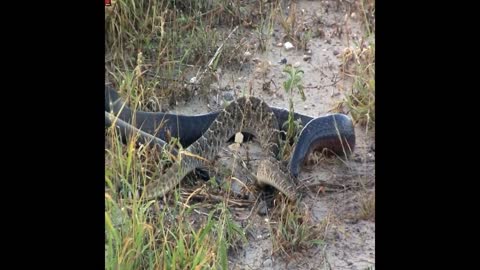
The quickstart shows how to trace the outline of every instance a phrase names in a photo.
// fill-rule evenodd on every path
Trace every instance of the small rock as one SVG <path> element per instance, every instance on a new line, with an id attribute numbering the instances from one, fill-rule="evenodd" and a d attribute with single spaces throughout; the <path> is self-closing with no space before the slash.
<path id="1" fill-rule="evenodd" d="M 193 84 L 195 83 L 197 79 L 195 78 L 197 77 L 193 77 L 190 79 L 190 83 Z"/>
<path id="2" fill-rule="evenodd" d="M 223 99 L 228 102 L 231 101 L 235 100 L 234 99 L 233 95 L 231 93 L 227 92 L 226 91 L 223 95 Z"/>
<path id="3" fill-rule="evenodd" d="M 308 106 L 306 104 L 304 107 L 305 110 L 308 110 Z"/>
<path id="4" fill-rule="evenodd" d="M 278 62 L 281 64 L 286 64 L 287 63 L 287 59 L 285 58 L 284 58 Z"/>
<path id="5" fill-rule="evenodd" d="M 310 49 L 306 51 L 305 54 L 308 55 L 312 55 L 312 49 L 311 51 Z"/>
<path id="6" fill-rule="evenodd" d="M 275 44 L 275 46 L 280 47 L 284 46 L 282 45 L 284 44 L 280 42 L 280 43 Z"/>
<path id="7" fill-rule="evenodd" d="M 290 42 L 286 42 L 284 45 L 284 47 L 287 51 L 293 49 L 294 47 L 295 46 L 291 43 Z"/>
<path id="8" fill-rule="evenodd" d="M 247 58 L 251 56 L 252 54 L 252 53 L 247 51 L 244 53 L 244 57 L 248 57 Z"/>
<path id="9" fill-rule="evenodd" d="M 304 55 L 303 58 L 304 61 L 310 61 L 311 60 L 311 56 L 309 55 Z"/>
<path id="10" fill-rule="evenodd" d="M 351 18 L 355 18 L 356 17 L 356 13 L 354 12 L 352 12 L 350 16 Z"/>
<path id="11" fill-rule="evenodd" d="M 243 141 L 244 136 L 243 135 L 241 132 L 237 132 L 235 136 L 235 142 L 238 143 L 242 143 Z"/>
<path id="12" fill-rule="evenodd" d="M 333 56 L 334 54 L 335 56 L 339 54 L 339 51 L 338 50 L 334 50 L 333 52 Z"/>
<path id="13" fill-rule="evenodd" d="M 294 68 L 298 68 L 300 66 L 300 62 L 296 62 L 292 65 Z"/>
<path id="14" fill-rule="evenodd" d="M 270 259 L 268 259 L 264 261 L 263 264 L 264 267 L 271 267 L 272 265 L 272 260 Z"/>

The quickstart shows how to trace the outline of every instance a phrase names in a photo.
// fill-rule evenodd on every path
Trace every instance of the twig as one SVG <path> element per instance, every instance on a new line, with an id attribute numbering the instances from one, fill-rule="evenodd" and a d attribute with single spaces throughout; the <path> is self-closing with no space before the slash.
<path id="1" fill-rule="evenodd" d="M 208 63 L 208 64 L 204 71 L 199 75 L 198 76 L 199 72 L 198 71 L 195 77 L 195 83 L 197 83 L 198 84 L 203 77 L 206 72 L 210 69 L 213 63 L 220 53 L 225 43 L 238 28 L 238 26 L 236 26 L 229 34 L 222 44 L 219 47 L 214 55 L 210 60 Z"/>
<path id="2" fill-rule="evenodd" d="M 182 194 L 186 196 L 188 195 L 189 196 L 188 200 L 193 199 L 200 199 L 204 200 L 205 199 L 209 199 L 214 202 L 218 203 L 219 202 L 223 202 L 226 198 L 227 203 L 241 207 L 246 207 L 252 204 L 253 202 L 249 200 L 235 199 L 229 199 L 222 196 L 217 195 L 213 194 L 193 193 L 189 193 L 185 194 Z"/>

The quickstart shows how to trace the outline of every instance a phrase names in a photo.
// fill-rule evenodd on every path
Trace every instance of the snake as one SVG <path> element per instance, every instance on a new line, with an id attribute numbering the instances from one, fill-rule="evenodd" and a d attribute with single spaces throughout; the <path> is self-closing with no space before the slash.
<path id="1" fill-rule="evenodd" d="M 177 137 L 188 155 L 183 155 L 180 161 L 166 171 L 163 178 L 163 182 L 155 181 L 148 184 L 146 189 L 147 199 L 162 196 L 178 184 L 183 177 L 191 171 L 208 165 L 209 160 L 213 159 L 218 151 L 222 147 L 239 132 L 258 138 L 262 148 L 268 153 L 269 158 L 262 160 L 257 168 L 257 184 L 262 185 L 271 185 L 283 193 L 290 199 L 295 200 L 296 196 L 294 184 L 304 160 L 311 152 L 320 149 L 328 149 L 339 155 L 348 155 L 353 151 L 355 144 L 355 135 L 353 123 L 348 116 L 338 113 L 323 116 L 315 118 L 298 113 L 294 113 L 294 119 L 299 121 L 303 127 L 299 135 L 292 154 L 288 164 L 288 174 L 281 170 L 280 162 L 274 158 L 278 155 L 279 147 L 278 140 L 285 128 L 283 124 L 289 118 L 289 111 L 285 109 L 267 105 L 264 101 L 256 97 L 240 97 L 222 110 L 198 115 L 187 115 L 133 110 L 127 106 L 115 89 L 105 84 L 105 126 L 111 126 L 115 114 L 117 127 L 121 127 L 121 137 L 127 137 L 133 134 L 140 134 L 139 138 L 144 142 L 160 146 L 166 145 L 169 137 Z"/>

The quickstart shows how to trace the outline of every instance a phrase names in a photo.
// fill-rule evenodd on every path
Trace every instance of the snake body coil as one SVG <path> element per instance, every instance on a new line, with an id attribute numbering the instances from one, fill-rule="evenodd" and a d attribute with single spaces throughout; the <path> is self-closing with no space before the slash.
<path id="1" fill-rule="evenodd" d="M 353 151 L 355 144 L 355 136 L 353 124 L 347 116 L 342 114 L 333 114 L 316 118 L 296 113 L 294 116 L 295 120 L 299 119 L 303 127 L 288 165 L 289 175 L 279 169 L 280 164 L 275 158 L 278 153 L 278 141 L 283 124 L 288 119 L 289 111 L 281 108 L 271 107 L 261 100 L 254 97 L 242 97 L 231 103 L 224 110 L 198 115 L 181 115 L 157 112 L 132 111 L 121 99 L 117 92 L 109 86 L 105 86 L 105 127 L 112 125 L 111 114 L 117 116 L 117 127 L 121 128 L 121 137 L 131 136 L 134 132 L 138 132 L 141 140 L 161 146 L 165 145 L 168 135 L 179 138 L 180 143 L 186 148 L 186 154 L 182 156 L 181 160 L 168 169 L 160 181 L 153 181 L 145 188 L 148 199 L 163 195 L 179 183 L 184 176 L 193 170 L 207 166 L 208 161 L 214 159 L 219 149 L 225 145 L 238 132 L 249 134 L 257 138 L 263 149 L 269 153 L 269 158 L 260 162 L 257 172 L 258 184 L 273 186 L 293 200 L 296 196 L 293 181 L 298 175 L 302 164 L 307 155 L 317 149 L 328 149 L 339 155 L 348 155 Z"/>

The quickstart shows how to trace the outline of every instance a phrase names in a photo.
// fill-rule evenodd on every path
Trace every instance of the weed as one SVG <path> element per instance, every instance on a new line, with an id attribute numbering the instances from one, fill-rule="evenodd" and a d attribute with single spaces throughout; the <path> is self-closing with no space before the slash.
<path id="1" fill-rule="evenodd" d="M 208 215 L 197 209 L 200 205 L 190 204 L 188 199 L 182 202 L 179 188 L 173 192 L 174 201 L 179 203 L 170 204 L 168 198 L 162 210 L 155 201 L 143 201 L 136 190 L 158 176 L 154 173 L 150 173 L 149 167 L 158 166 L 158 157 L 145 147 L 137 147 L 136 141 L 134 137 L 124 146 L 115 129 L 109 128 L 106 133 L 109 146 L 106 150 L 106 160 L 105 181 L 106 185 L 105 200 L 105 255 L 106 269 L 218 269 L 227 269 L 227 250 L 246 241 L 243 229 L 235 223 L 225 201 L 213 206 Z"/>
<path id="2" fill-rule="evenodd" d="M 304 71 L 300 69 L 297 69 L 290 65 L 287 65 L 283 70 L 287 75 L 288 77 L 286 81 L 284 81 L 283 86 L 288 96 L 289 102 L 289 114 L 287 122 L 282 123 L 283 127 L 287 127 L 286 137 L 285 142 L 282 148 L 281 155 L 284 158 L 288 157 L 292 149 L 291 144 L 295 142 L 296 140 L 297 131 L 301 129 L 300 123 L 294 120 L 294 109 L 293 96 L 295 91 L 299 91 L 298 92 L 304 102 L 306 99 L 303 89 L 302 79 Z"/>
<path id="3" fill-rule="evenodd" d="M 141 109 L 149 111 L 158 110 L 161 104 L 166 103 L 173 105 L 177 99 L 188 99 L 192 94 L 190 79 L 200 68 L 205 67 L 236 24 L 244 24 L 248 21 L 255 24 L 259 21 L 270 30 L 273 13 L 278 1 L 270 3 L 262 1 L 255 3 L 244 3 L 240 1 L 219 0 L 215 1 L 173 1 L 151 0 L 147 1 L 117 0 L 108 9 L 105 15 L 105 28 L 106 32 L 105 43 L 106 54 L 105 59 L 107 80 L 118 86 L 126 88 L 130 91 L 142 92 L 144 95 L 139 105 Z M 238 37 L 242 35 L 241 30 L 233 38 L 224 44 L 224 50 L 229 52 L 221 54 L 216 60 L 215 66 L 228 66 L 234 68 L 242 62 L 247 43 Z M 210 80 L 195 83 L 195 87 L 199 86 L 203 94 L 208 93 L 208 86 L 214 81 Z M 261 39 L 265 40 L 263 34 L 266 29 L 261 29 Z M 211 72 L 215 72 L 214 66 Z"/>
<path id="4" fill-rule="evenodd" d="M 364 125 L 368 128 L 372 128 L 375 123 L 375 44 L 371 43 L 367 46 L 363 39 L 360 44 L 353 48 L 347 48 L 342 55 L 342 72 L 353 79 L 351 91 L 347 94 L 344 103 L 349 110 L 355 122 Z"/>
<path id="5" fill-rule="evenodd" d="M 361 196 L 360 199 L 360 207 L 358 217 L 359 219 L 376 221 L 375 220 L 375 193 L 373 192 L 367 192 Z"/>
<path id="6" fill-rule="evenodd" d="M 324 223 L 316 224 L 313 220 L 310 213 L 307 208 L 303 208 L 298 205 L 288 204 L 284 202 L 280 202 L 274 209 L 272 213 L 272 219 L 269 224 L 272 234 L 272 238 L 274 249 L 273 253 L 289 257 L 296 252 L 298 252 L 312 247 L 316 245 L 323 245 L 323 237 L 326 227 Z M 328 222 L 328 218 L 324 221 Z"/>
<path id="7" fill-rule="evenodd" d="M 368 130 L 375 126 L 375 25 L 374 21 L 375 5 L 374 0 L 361 0 L 357 2 L 357 8 L 361 14 L 361 21 L 365 29 L 366 34 L 359 42 L 355 43 L 353 47 L 346 48 L 341 55 L 342 64 L 341 69 L 342 73 L 353 79 L 352 88 L 340 106 L 346 105 L 355 122 L 365 126 Z"/>

